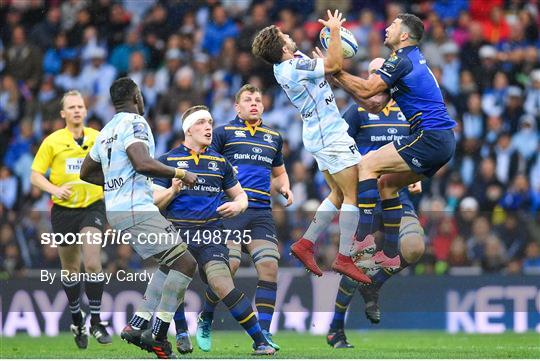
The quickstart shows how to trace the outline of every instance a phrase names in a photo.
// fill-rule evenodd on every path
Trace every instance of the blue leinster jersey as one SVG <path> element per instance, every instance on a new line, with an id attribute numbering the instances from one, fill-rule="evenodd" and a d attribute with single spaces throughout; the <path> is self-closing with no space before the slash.
<path id="1" fill-rule="evenodd" d="M 407 119 L 411 124 L 411 133 L 420 130 L 434 130 L 451 129 L 455 127 L 456 123 L 448 114 L 439 86 L 433 74 L 429 68 L 423 55 L 417 46 L 409 46 L 400 49 L 387 58 L 381 68 L 376 71 L 388 86 L 391 96 L 396 102 Z"/>
<path id="2" fill-rule="evenodd" d="M 182 144 L 163 155 L 158 159 L 163 163 L 172 167 L 186 169 L 198 175 L 198 183 L 189 189 L 184 185 L 181 191 L 169 204 L 165 212 L 166 218 L 181 228 L 186 228 L 202 226 L 217 226 L 221 224 L 220 216 L 216 210 L 222 202 L 224 191 L 235 186 L 238 182 L 231 164 L 221 154 L 209 149 L 199 155 Z M 154 178 L 154 184 L 165 188 L 171 187 L 171 179 Z"/>
<path id="3" fill-rule="evenodd" d="M 363 155 L 373 150 L 378 149 L 384 145 L 393 141 L 398 140 L 408 135 L 410 124 L 406 121 L 405 117 L 392 99 L 387 105 L 379 114 L 372 114 L 356 104 L 350 106 L 344 114 L 343 117 L 349 126 L 348 133 L 355 141 L 360 152 Z"/>
<path id="4" fill-rule="evenodd" d="M 279 133 L 263 124 L 253 127 L 248 123 L 243 121 L 237 117 L 228 124 L 214 129 L 213 135 L 212 148 L 230 161 L 237 171 L 237 177 L 242 187 L 248 196 L 249 208 L 270 208 L 271 196 L 271 178 L 272 168 L 283 165 L 282 146 L 282 139 Z"/>

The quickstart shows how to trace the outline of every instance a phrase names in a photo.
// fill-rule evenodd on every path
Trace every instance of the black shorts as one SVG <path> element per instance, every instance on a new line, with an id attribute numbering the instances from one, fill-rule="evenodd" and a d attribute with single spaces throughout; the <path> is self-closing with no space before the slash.
<path id="1" fill-rule="evenodd" d="M 265 240 L 276 244 L 278 243 L 275 224 L 273 219 L 272 210 L 268 208 L 248 208 L 245 212 L 233 218 L 223 219 L 224 229 L 234 231 L 238 230 L 244 232 L 244 237 L 242 241 L 242 249 L 245 251 L 244 245 L 251 240 Z"/>
<path id="2" fill-rule="evenodd" d="M 436 172 L 450 160 L 454 154 L 456 143 L 453 131 L 450 129 L 446 130 L 419 130 L 399 140 L 395 140 L 393 143 L 400 155 L 410 167 L 413 172 L 424 175 L 429 178 L 433 176 Z"/>
<path id="3" fill-rule="evenodd" d="M 65 235 L 69 233 L 76 234 L 80 232 L 85 227 L 93 227 L 98 229 L 103 232 L 106 222 L 106 218 L 105 205 L 103 201 L 99 200 L 84 208 L 70 208 L 61 206 L 54 204 L 51 211 L 51 220 L 53 232 Z M 62 242 L 57 245 L 62 246 Z"/>

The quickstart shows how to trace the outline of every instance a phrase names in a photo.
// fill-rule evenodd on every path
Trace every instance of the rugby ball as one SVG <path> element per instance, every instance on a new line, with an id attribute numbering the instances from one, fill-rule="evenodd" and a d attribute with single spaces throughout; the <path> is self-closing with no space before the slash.
<path id="1" fill-rule="evenodd" d="M 352 32 L 344 27 L 341 27 L 341 32 L 340 32 L 344 58 L 351 58 L 357 53 L 358 49 L 358 44 Z M 330 39 L 330 29 L 327 27 L 323 27 L 319 35 L 320 42 L 323 48 L 327 50 L 329 45 Z"/>

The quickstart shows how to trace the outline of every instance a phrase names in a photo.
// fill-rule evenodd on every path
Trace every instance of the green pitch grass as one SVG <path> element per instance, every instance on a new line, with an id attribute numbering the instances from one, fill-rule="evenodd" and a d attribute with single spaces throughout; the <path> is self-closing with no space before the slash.
<path id="1" fill-rule="evenodd" d="M 282 348 L 276 358 L 322 358 L 335 359 L 358 358 L 488 358 L 525 358 L 540 359 L 540 334 L 535 333 L 515 334 L 511 333 L 488 335 L 456 334 L 452 335 L 441 332 L 382 331 L 361 333 L 349 331 L 348 336 L 349 342 L 355 345 L 355 349 L 335 350 L 326 345 L 324 336 L 314 336 L 289 332 L 281 332 L 273 338 Z M 51 338 L 44 337 L 36 338 L 21 335 L 14 338 L 0 338 L 0 358 L 96 358 L 107 359 L 122 358 L 126 359 L 141 358 L 156 358 L 152 355 L 122 341 L 119 337 L 115 337 L 112 345 L 106 346 L 99 345 L 90 337 L 88 350 L 77 350 L 70 334 L 65 333 L 57 337 Z M 250 338 L 241 332 L 217 332 L 213 333 L 213 352 L 205 353 L 196 348 L 192 354 L 180 358 L 250 358 Z"/>

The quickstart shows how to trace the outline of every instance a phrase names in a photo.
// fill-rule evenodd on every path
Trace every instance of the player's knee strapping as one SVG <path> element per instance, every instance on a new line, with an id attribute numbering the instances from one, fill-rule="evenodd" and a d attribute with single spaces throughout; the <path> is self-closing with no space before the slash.
<path id="1" fill-rule="evenodd" d="M 219 261 L 210 261 L 205 267 L 205 272 L 206 276 L 209 281 L 215 278 L 220 277 L 231 277 L 231 273 L 229 268 L 226 263 Z"/>
<path id="2" fill-rule="evenodd" d="M 404 216 L 401 221 L 401 224 L 399 232 L 399 240 L 400 244 L 406 239 L 413 238 L 417 238 L 423 242 L 424 236 L 424 231 L 419 222 L 417 218 L 410 216 Z"/>
<path id="3" fill-rule="evenodd" d="M 187 248 L 187 244 L 186 243 L 182 243 L 175 246 L 164 252 L 162 256 L 159 258 L 158 262 L 159 264 L 164 266 L 171 267 L 178 258 L 179 258 L 186 252 Z"/>
<path id="4" fill-rule="evenodd" d="M 241 260 L 241 254 L 242 254 L 240 249 L 232 248 L 230 249 L 229 250 L 229 259 L 230 261 L 237 260 L 239 263 Z"/>
<path id="5" fill-rule="evenodd" d="M 274 248 L 265 246 L 264 246 L 254 249 L 254 250 L 252 254 L 252 258 L 255 265 L 256 264 L 264 262 L 278 262 L 280 258 L 280 255 L 278 250 Z"/>

